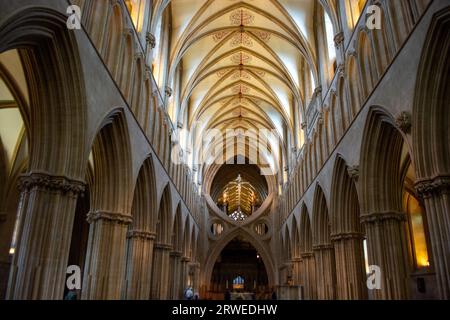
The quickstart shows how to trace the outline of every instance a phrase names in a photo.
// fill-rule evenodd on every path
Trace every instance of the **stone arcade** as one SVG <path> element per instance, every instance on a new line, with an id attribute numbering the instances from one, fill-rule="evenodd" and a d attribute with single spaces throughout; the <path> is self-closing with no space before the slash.
<path id="1" fill-rule="evenodd" d="M 182 298 L 187 288 L 201 299 L 450 299 L 450 100 L 450 0 L 246 0 L 236 1 L 214 0 L 0 0 L 0 299 L 166 300 Z M 186 310 L 182 306 L 173 311 L 205 313 L 202 309 Z"/>

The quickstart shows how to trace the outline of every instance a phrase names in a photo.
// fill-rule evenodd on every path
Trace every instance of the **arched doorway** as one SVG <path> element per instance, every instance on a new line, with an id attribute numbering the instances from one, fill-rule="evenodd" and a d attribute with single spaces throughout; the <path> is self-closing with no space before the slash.
<path id="1" fill-rule="evenodd" d="M 209 287 L 208 298 L 216 300 L 223 300 L 228 291 L 232 300 L 240 300 L 265 299 L 269 298 L 270 292 L 267 270 L 261 256 L 253 245 L 242 237 L 238 236 L 228 243 L 228 244 L 222 251 L 215 263 L 212 274 Z"/>

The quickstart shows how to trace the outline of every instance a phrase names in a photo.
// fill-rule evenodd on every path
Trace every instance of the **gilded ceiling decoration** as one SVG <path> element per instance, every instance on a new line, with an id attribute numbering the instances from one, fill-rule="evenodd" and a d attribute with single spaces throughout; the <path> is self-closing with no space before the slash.
<path id="1" fill-rule="evenodd" d="M 243 64 L 241 65 L 249 64 L 252 60 L 252 56 L 249 54 L 241 51 L 237 54 L 235 54 L 231 57 L 231 61 L 236 64 Z"/>
<path id="2" fill-rule="evenodd" d="M 239 26 L 246 26 L 251 25 L 254 23 L 255 17 L 253 14 L 246 10 L 242 9 L 235 11 L 230 15 L 230 20 L 232 25 Z"/>

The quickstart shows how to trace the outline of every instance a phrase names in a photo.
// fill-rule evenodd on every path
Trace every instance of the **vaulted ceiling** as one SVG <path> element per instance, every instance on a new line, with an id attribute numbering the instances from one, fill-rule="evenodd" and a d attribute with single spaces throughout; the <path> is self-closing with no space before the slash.
<path id="1" fill-rule="evenodd" d="M 305 100 L 316 70 L 314 46 L 313 20 L 316 1 L 304 0 L 172 0 L 168 6 L 171 19 L 171 48 L 169 64 L 170 68 L 169 76 L 172 82 L 180 83 L 179 97 L 168 102 L 179 106 L 179 117 L 184 123 L 185 128 L 192 132 L 195 125 L 195 137 L 203 137 L 206 130 L 215 128 L 224 131 L 228 129 L 256 130 L 263 129 L 274 130 L 284 148 L 298 147 L 300 143 L 300 130 L 295 130 L 295 126 L 301 123 Z M 274 147 L 274 154 L 267 157 L 276 157 L 275 162 L 279 162 L 283 152 Z"/>

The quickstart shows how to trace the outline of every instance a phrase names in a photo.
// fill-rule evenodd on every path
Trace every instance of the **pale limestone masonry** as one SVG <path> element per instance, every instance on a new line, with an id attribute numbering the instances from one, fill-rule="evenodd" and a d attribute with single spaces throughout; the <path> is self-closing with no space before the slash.
<path id="1" fill-rule="evenodd" d="M 0 0 L 0 227 L 0 299 L 64 299 L 68 265 L 81 266 L 82 287 L 78 298 L 89 300 L 117 300 L 182 299 L 187 286 L 204 298 L 221 298 L 233 279 L 223 278 L 216 267 L 228 245 L 237 239 L 255 250 L 267 273 L 244 286 L 261 294 L 299 292 L 302 299 L 450 299 L 450 99 L 450 0 L 370 0 L 302 1 L 266 0 L 250 1 L 194 0 L 189 7 L 176 0 L 30 0 L 12 1 Z M 225 135 L 226 130 L 274 129 L 282 143 L 259 155 L 274 162 L 279 171 L 262 178 L 237 168 L 201 159 L 202 152 L 232 147 L 244 159 L 259 146 L 237 133 L 230 146 L 205 136 L 211 128 Z M 81 30 L 67 29 L 68 6 L 77 5 L 81 10 Z M 366 283 L 368 266 L 381 268 L 380 290 L 369 290 Z M 371 5 L 379 9 L 381 30 L 368 28 Z M 226 206 L 236 205 L 235 213 L 250 210 L 243 221 L 232 220 Z M 224 156 L 213 154 L 213 161 Z"/>

